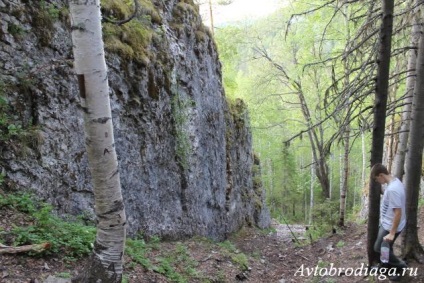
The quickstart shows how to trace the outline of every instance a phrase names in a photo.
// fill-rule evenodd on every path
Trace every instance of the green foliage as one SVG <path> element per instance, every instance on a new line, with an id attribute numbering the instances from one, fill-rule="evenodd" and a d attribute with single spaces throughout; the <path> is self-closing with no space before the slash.
<path id="1" fill-rule="evenodd" d="M 126 268 L 133 268 L 138 264 L 149 270 L 162 274 L 171 282 L 185 283 L 186 282 L 220 282 L 225 279 L 225 274 L 221 273 L 216 274 L 211 278 L 204 275 L 201 271 L 197 270 L 199 264 L 194 258 L 191 253 L 189 246 L 183 242 L 178 242 L 174 245 L 169 245 L 165 242 L 161 242 L 159 237 L 153 237 L 148 241 L 143 240 L 141 236 L 133 239 L 127 239 L 125 253 L 131 260 L 126 264 Z M 224 256 L 243 271 L 248 269 L 249 257 L 243 253 L 239 251 L 231 241 L 227 240 L 223 242 L 216 243 L 209 239 L 198 237 L 197 239 L 193 239 L 196 243 L 200 243 Z M 260 258 L 260 250 L 253 253 L 257 260 Z"/>
<path id="2" fill-rule="evenodd" d="M 246 255 L 238 250 L 234 245 L 234 244 L 227 240 L 226 241 L 219 243 L 218 246 L 220 246 L 231 259 L 233 263 L 237 264 L 242 271 L 244 271 L 248 269 L 248 259 Z"/>
<path id="3" fill-rule="evenodd" d="M 103 31 L 106 50 L 117 53 L 125 59 L 132 60 L 145 65 L 150 62 L 151 55 L 148 51 L 148 47 L 152 40 L 153 33 L 151 29 L 146 27 L 141 21 L 134 20 L 122 26 L 118 26 L 112 23 L 103 23 Z"/>
<path id="4" fill-rule="evenodd" d="M 20 26 L 12 23 L 8 25 L 8 31 L 12 36 L 19 37 L 23 36 L 25 34 L 25 30 Z"/>
<path id="5" fill-rule="evenodd" d="M 190 98 L 186 98 L 177 92 L 175 92 L 171 102 L 172 112 L 172 116 L 174 121 L 176 146 L 175 147 L 177 160 L 182 167 L 187 170 L 189 166 L 189 158 L 191 151 L 191 145 L 188 133 L 187 126 L 189 121 L 188 112 L 189 108 L 193 105 L 194 101 L 193 102 Z"/>
<path id="6" fill-rule="evenodd" d="M 54 24 L 59 18 L 61 10 L 53 3 L 49 3 L 45 1 L 41 1 L 36 3 L 38 7 L 33 16 L 33 25 L 34 31 L 37 35 L 40 43 L 43 46 L 49 46 L 52 40 L 54 33 L 55 29 Z"/>
<path id="7" fill-rule="evenodd" d="M 302 243 L 302 245 L 304 244 L 306 245 L 311 244 L 318 239 L 322 238 L 329 235 L 330 231 L 327 226 L 321 226 L 315 225 L 310 227 L 309 227 L 305 234 L 305 242 Z"/>
<path id="8" fill-rule="evenodd" d="M 177 272 L 173 266 L 173 259 L 170 257 L 165 257 L 163 258 L 158 258 L 160 264 L 154 267 L 155 271 L 164 275 L 173 282 L 183 283 L 187 282 L 187 281 L 182 275 Z"/>
<path id="9" fill-rule="evenodd" d="M 233 243 L 229 242 L 231 241 L 225 240 L 227 241 L 221 242 L 217 245 L 224 249 L 232 253 L 233 253 L 237 250 Z"/>
<path id="10" fill-rule="evenodd" d="M 174 251 L 170 253 L 166 256 L 158 259 L 159 263 L 154 269 L 156 271 L 163 274 L 168 278 L 174 282 L 189 282 L 189 278 L 195 278 L 199 276 L 199 275 L 195 268 L 198 264 L 191 256 L 188 251 L 187 247 L 182 244 L 183 243 L 178 243 L 176 246 Z"/>
<path id="11" fill-rule="evenodd" d="M 154 37 L 156 42 L 160 42 L 161 34 L 161 29 L 155 30 L 153 24 L 162 24 L 162 18 L 150 0 L 142 0 L 140 4 L 141 8 L 140 12 L 129 22 L 122 25 L 118 25 L 112 22 L 106 21 L 103 25 L 103 33 L 106 51 L 117 53 L 125 60 L 131 60 L 144 65 L 148 65 L 155 56 L 148 51 Z M 103 16 L 113 21 L 119 21 L 129 18 L 133 13 L 133 1 L 102 0 L 102 8 Z M 154 35 L 157 31 L 157 36 Z"/>
<path id="12" fill-rule="evenodd" d="M 12 194 L 5 196 L 0 195 L 0 208 L 5 207 L 11 208 L 26 214 L 32 219 L 32 225 L 26 226 L 14 226 L 10 234 L 14 239 L 14 246 L 33 244 L 39 244 L 48 242 L 51 248 L 43 251 L 43 254 L 66 254 L 65 260 L 72 260 L 87 255 L 91 252 L 91 246 L 95 237 L 95 228 L 91 226 L 86 226 L 79 222 L 70 220 L 66 221 L 54 215 L 52 211 L 52 206 L 47 204 L 40 204 L 30 195 L 25 193 L 23 194 Z"/>
<path id="13" fill-rule="evenodd" d="M 19 79 L 19 85 L 11 85 L 10 83 L 6 83 L 0 78 L 0 143 L 9 143 L 19 144 L 19 147 L 13 147 L 17 153 L 22 155 L 26 153 L 28 148 L 37 148 L 42 143 L 43 139 L 39 131 L 38 126 L 34 126 L 32 120 L 29 120 L 25 126 L 22 121 L 17 120 L 14 109 L 9 105 L 7 97 L 11 91 L 17 88 L 22 92 L 26 92 L 33 81 L 27 78 L 29 74 L 25 71 L 21 71 L 16 74 Z"/>
<path id="14" fill-rule="evenodd" d="M 337 249 L 338 248 L 341 248 L 345 246 L 345 242 L 341 240 L 336 244 Z"/>
<path id="15" fill-rule="evenodd" d="M 6 140 L 10 137 L 8 128 L 10 125 L 10 118 L 7 112 L 9 108 L 6 97 L 5 96 L 5 91 L 6 85 L 0 78 L 0 141 L 2 141 Z"/>
<path id="16" fill-rule="evenodd" d="M 58 20 L 61 12 L 61 10 L 53 4 L 51 3 L 46 3 L 46 1 L 41 1 L 40 4 L 42 10 L 45 11 L 52 20 L 53 21 Z"/>
<path id="17" fill-rule="evenodd" d="M 11 194 L 6 196 L 0 195 L 0 207 L 8 207 L 24 213 L 33 214 L 37 211 L 37 209 L 34 201 L 30 194 L 24 193 L 20 194 Z"/>
<path id="18" fill-rule="evenodd" d="M 364 220 L 359 217 L 361 209 L 361 204 L 357 204 L 353 206 L 352 207 L 349 214 L 348 215 L 348 220 L 354 222 L 358 223 L 358 224 L 362 222 L 363 224 Z"/>
<path id="19" fill-rule="evenodd" d="M 3 185 L 5 176 L 5 173 L 1 172 L 0 173 L 0 187 Z"/>
<path id="20" fill-rule="evenodd" d="M 332 201 L 327 199 L 328 200 L 323 201 L 320 203 L 315 204 L 314 208 L 313 209 L 313 218 L 314 224 L 321 227 L 329 232 L 331 231 L 332 227 L 336 226 L 337 224 L 339 213 L 339 201 L 337 200 Z"/>
<path id="21" fill-rule="evenodd" d="M 424 198 L 420 198 L 418 202 L 418 207 L 420 208 L 424 206 Z"/>
<path id="22" fill-rule="evenodd" d="M 55 277 L 62 278 L 72 278 L 72 275 L 68 272 L 59 272 L 61 273 L 57 273 L 55 276 Z"/>
<path id="23" fill-rule="evenodd" d="M 264 234 L 264 235 L 276 233 L 277 230 L 275 229 L 277 228 L 271 227 L 263 229 L 259 229 L 259 232 Z"/>
<path id="24" fill-rule="evenodd" d="M 180 283 L 189 282 L 189 278 L 197 278 L 200 276 L 196 269 L 197 263 L 191 256 L 186 246 L 181 243 L 176 245 L 174 250 L 169 250 L 163 251 L 161 247 L 160 238 L 154 237 L 147 243 L 142 239 L 127 239 L 125 253 L 131 258 L 132 262 L 142 265 L 146 269 L 155 271 L 165 276 L 173 282 L 178 282 Z M 151 256 L 153 250 L 156 250 L 154 263 L 149 259 L 149 255 Z M 131 262 L 129 268 L 133 267 Z"/>
<path id="25" fill-rule="evenodd" d="M 343 51 L 350 31 L 355 29 L 352 23 L 348 24 L 342 13 L 334 14 L 333 8 L 329 6 L 312 13 L 301 13 L 320 5 L 317 1 L 300 2 L 295 0 L 292 5 L 259 20 L 252 20 L 233 26 L 225 26 L 216 30 L 215 36 L 223 69 L 224 86 L 227 94 L 232 100 L 240 98 L 246 102 L 251 120 L 254 148 L 261 160 L 261 173 L 262 183 L 266 190 L 267 202 L 273 218 L 278 218 L 281 214 L 290 223 L 299 223 L 308 221 L 309 202 L 311 182 L 316 184 L 314 189 L 315 203 L 319 207 L 313 211 L 315 224 L 325 230 L 334 224 L 338 213 L 338 208 L 332 207 L 330 212 L 319 206 L 321 190 L 319 183 L 311 177 L 312 146 L 307 132 L 291 139 L 295 135 L 308 128 L 300 106 L 296 88 L 293 81 L 297 81 L 311 113 L 311 124 L 319 123 L 325 116 L 339 106 L 324 107 L 325 96 L 335 71 L 337 76 L 345 71 L 342 62 L 336 64 L 333 71 L 325 61 Z M 347 199 L 347 215 L 353 209 L 355 193 L 359 191 L 355 183 L 362 164 L 360 143 L 354 142 L 350 155 L 352 176 L 349 180 L 349 187 Z M 328 160 L 330 166 L 333 200 L 337 200 L 339 196 L 340 163 L 339 158 Z M 325 120 L 324 126 L 315 132 L 322 141 L 326 141 L 339 129 L 334 119 Z M 331 155 L 337 156 L 338 144 L 332 143 Z M 274 62 L 268 61 L 260 51 L 264 51 Z M 331 215 L 329 223 L 320 214 Z M 339 119 L 343 119 L 345 112 L 341 111 Z M 292 13 L 301 15 L 291 19 Z M 325 63 L 309 65 L 318 61 Z M 349 62 L 353 68 L 356 63 Z M 345 12 L 351 12 L 349 6 Z M 285 76 L 291 77 L 289 81 Z M 289 19 L 291 24 L 287 26 Z"/>
<path id="26" fill-rule="evenodd" d="M 183 0 L 179 2 L 174 6 L 173 15 L 174 20 L 183 23 L 185 18 L 191 18 L 192 16 L 197 17 L 199 17 L 199 7 L 191 0 Z"/>
<path id="27" fill-rule="evenodd" d="M 125 252 L 132 260 L 133 261 L 139 264 L 140 264 L 147 269 L 152 269 L 152 264 L 146 255 L 150 250 L 150 248 L 145 242 L 143 239 L 127 239 L 126 242 Z"/>
<path id="28" fill-rule="evenodd" d="M 228 27 L 216 33 L 215 38 L 218 46 L 219 56 L 222 63 L 223 73 L 223 79 L 224 87 L 226 92 L 226 96 L 234 101 L 239 82 L 237 81 L 237 77 L 239 65 L 241 60 L 241 53 L 238 48 L 243 48 L 239 45 L 243 40 L 244 33 L 241 28 L 235 27 Z"/>
<path id="29" fill-rule="evenodd" d="M 231 255 L 231 257 L 232 261 L 238 265 L 240 269 L 244 271 L 247 270 L 248 270 L 248 260 L 247 256 L 243 253 L 237 253 L 239 254 L 235 254 Z"/>

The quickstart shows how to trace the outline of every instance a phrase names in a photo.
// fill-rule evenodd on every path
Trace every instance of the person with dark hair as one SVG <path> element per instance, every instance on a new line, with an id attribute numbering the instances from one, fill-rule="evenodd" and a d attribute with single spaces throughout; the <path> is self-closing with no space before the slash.
<path id="1" fill-rule="evenodd" d="M 374 250 L 379 253 L 382 241 L 387 241 L 390 245 L 390 250 L 388 267 L 402 268 L 406 267 L 406 263 L 395 256 L 393 249 L 393 244 L 406 224 L 405 203 L 405 189 L 403 183 L 397 178 L 391 175 L 385 166 L 377 162 L 371 169 L 371 177 L 377 182 L 385 186 L 381 200 L 380 209 L 380 225 L 378 235 L 374 246 Z M 390 280 L 394 280 L 397 278 L 390 278 Z"/>

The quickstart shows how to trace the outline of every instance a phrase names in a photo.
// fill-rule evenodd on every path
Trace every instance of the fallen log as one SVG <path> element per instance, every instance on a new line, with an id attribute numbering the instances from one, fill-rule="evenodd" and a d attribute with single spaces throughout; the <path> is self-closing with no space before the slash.
<path id="1" fill-rule="evenodd" d="M 46 250 L 50 248 L 51 244 L 47 242 L 45 243 L 39 244 L 27 245 L 16 247 L 7 246 L 0 244 L 0 254 L 13 254 L 25 252 L 34 252 L 38 253 Z"/>

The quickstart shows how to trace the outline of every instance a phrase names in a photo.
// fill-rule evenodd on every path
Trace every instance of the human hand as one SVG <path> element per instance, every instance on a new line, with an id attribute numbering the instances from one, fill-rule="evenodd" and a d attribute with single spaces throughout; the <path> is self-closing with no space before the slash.
<path id="1" fill-rule="evenodd" d="M 386 241 L 390 242 L 394 240 L 394 236 L 396 235 L 390 233 L 384 237 L 383 240 Z"/>

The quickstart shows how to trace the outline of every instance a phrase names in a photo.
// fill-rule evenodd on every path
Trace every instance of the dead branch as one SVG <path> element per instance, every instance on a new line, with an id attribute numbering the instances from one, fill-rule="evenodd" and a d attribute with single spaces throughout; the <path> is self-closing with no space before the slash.
<path id="1" fill-rule="evenodd" d="M 13 254 L 25 252 L 34 252 L 39 253 L 44 251 L 50 248 L 51 244 L 47 242 L 46 243 L 30 245 L 28 245 L 16 247 L 7 246 L 0 244 L 0 254 Z"/>

